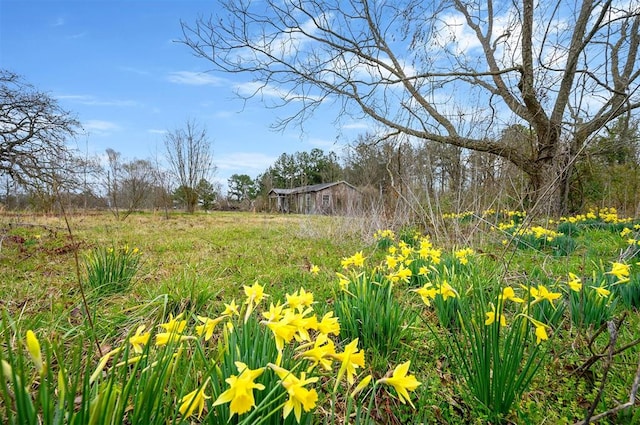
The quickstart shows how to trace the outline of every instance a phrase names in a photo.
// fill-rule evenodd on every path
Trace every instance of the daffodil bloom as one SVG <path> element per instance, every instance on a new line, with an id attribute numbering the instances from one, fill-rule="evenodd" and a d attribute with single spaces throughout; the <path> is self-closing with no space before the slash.
<path id="1" fill-rule="evenodd" d="M 157 346 L 162 346 L 175 343 L 191 340 L 195 339 L 195 337 L 191 336 L 180 335 L 180 334 L 173 332 L 162 332 L 155 335 L 156 339 L 155 344 Z"/>
<path id="2" fill-rule="evenodd" d="M 496 319 L 496 314 L 497 316 L 496 310 L 492 304 L 491 306 L 491 310 L 487 311 L 485 314 L 486 316 L 485 325 L 488 326 L 494 323 Z M 500 325 L 504 327 L 505 326 L 507 325 L 505 317 L 503 313 L 499 314 L 500 319 Z"/>
<path id="3" fill-rule="evenodd" d="M 235 300 L 233 300 L 228 304 L 224 304 L 225 308 L 225 309 L 222 314 L 224 316 L 234 316 L 232 315 L 240 316 L 239 308 L 237 304 L 236 305 Z"/>
<path id="4" fill-rule="evenodd" d="M 270 304 L 269 310 L 262 313 L 263 316 L 266 320 L 275 322 L 280 320 L 283 316 L 284 307 L 279 301 L 276 305 Z"/>
<path id="5" fill-rule="evenodd" d="M 274 334 L 277 350 L 281 353 L 284 348 L 284 344 L 292 341 L 298 329 L 295 322 L 296 318 L 296 314 L 292 309 L 287 309 L 286 311 L 280 319 L 276 321 L 263 321 L 262 323 L 266 325 Z"/>
<path id="6" fill-rule="evenodd" d="M 304 310 L 305 307 L 310 307 L 313 303 L 313 294 L 305 291 L 303 287 L 300 290 L 295 292 L 292 295 L 286 294 L 287 304 L 292 308 L 297 309 L 300 311 Z"/>
<path id="7" fill-rule="evenodd" d="M 415 407 L 411 401 L 408 391 L 413 391 L 421 384 L 414 375 L 407 375 L 410 364 L 410 360 L 395 367 L 391 377 L 382 378 L 377 382 L 392 386 L 395 390 L 401 402 L 404 404 L 408 401 L 411 406 L 415 408 Z"/>
<path id="8" fill-rule="evenodd" d="M 169 322 L 158 325 L 163 328 L 164 328 L 167 333 L 182 333 L 186 326 L 187 320 L 180 320 L 184 314 L 182 312 L 174 318 L 172 314 L 170 314 L 170 318 Z"/>
<path id="9" fill-rule="evenodd" d="M 440 286 L 438 292 L 442 297 L 445 301 L 449 298 L 456 298 L 458 294 L 457 293 L 446 281 L 443 281 Z"/>
<path id="10" fill-rule="evenodd" d="M 340 273 L 336 273 L 337 276 L 339 280 L 339 285 L 341 290 L 347 290 L 348 287 L 350 283 L 350 279 L 348 278 L 344 275 Z"/>
<path id="11" fill-rule="evenodd" d="M 330 311 L 323 316 L 322 320 L 318 323 L 317 328 L 318 332 L 325 335 L 332 334 L 336 335 L 336 336 L 340 334 L 340 326 L 338 317 L 333 317 L 333 311 Z"/>
<path id="12" fill-rule="evenodd" d="M 369 374 L 359 382 L 355 389 L 350 394 L 352 398 L 355 398 L 362 390 L 368 386 L 372 379 L 372 375 L 370 374 Z"/>
<path id="13" fill-rule="evenodd" d="M 544 300 L 549 301 L 554 307 L 553 301 L 561 297 L 562 295 L 561 293 L 557 293 L 551 292 L 543 285 L 538 285 L 536 289 L 532 287 L 528 288 L 530 293 L 534 298 L 534 302 L 538 302 Z"/>
<path id="14" fill-rule="evenodd" d="M 357 368 L 365 366 L 364 351 L 358 350 L 357 346 L 358 342 L 358 338 L 357 338 L 347 345 L 342 353 L 331 354 L 332 357 L 341 362 L 341 366 L 338 373 L 335 386 L 337 386 L 343 375 L 346 373 L 347 377 L 347 381 L 351 386 L 353 383 Z"/>
<path id="15" fill-rule="evenodd" d="M 394 273 L 389 276 L 389 280 L 394 283 L 396 283 L 400 281 L 405 283 L 409 282 L 410 279 L 412 275 L 411 269 L 405 268 L 402 264 L 399 269 Z"/>
<path id="16" fill-rule="evenodd" d="M 225 319 L 226 316 L 221 316 L 217 318 L 213 319 L 207 317 L 201 316 L 196 316 L 199 321 L 203 323 L 202 325 L 198 325 L 195 327 L 196 333 L 200 336 L 204 335 L 204 340 L 207 341 L 211 339 L 213 335 L 214 330 L 218 323 Z"/>
<path id="17" fill-rule="evenodd" d="M 0 361 L 2 374 L 5 380 L 9 381 L 12 379 L 13 373 L 11 365 L 5 360 L 3 359 L 1 360 Z"/>
<path id="18" fill-rule="evenodd" d="M 522 298 L 516 297 L 514 289 L 511 287 L 504 287 L 501 295 L 501 299 L 505 300 L 509 300 L 518 303 L 523 303 L 524 301 Z"/>
<path id="19" fill-rule="evenodd" d="M 613 262 L 611 271 L 605 273 L 608 274 L 612 274 L 618 278 L 618 283 L 624 283 L 629 281 L 630 269 L 630 265 L 622 263 L 617 262 Z"/>
<path id="20" fill-rule="evenodd" d="M 437 289 L 433 287 L 432 284 L 427 282 L 423 287 L 416 289 L 410 291 L 418 293 L 421 297 L 425 305 L 429 306 L 431 305 L 430 300 L 434 299 L 437 293 Z"/>
<path id="21" fill-rule="evenodd" d="M 246 297 L 247 297 L 246 304 L 252 304 L 256 305 L 260 303 L 265 296 L 264 291 L 264 287 L 256 281 L 253 286 L 249 286 L 245 285 L 243 286 Z"/>
<path id="22" fill-rule="evenodd" d="M 293 410 L 297 423 L 300 423 L 302 410 L 307 412 L 314 408 L 318 399 L 318 395 L 315 389 L 306 389 L 305 385 L 317 382 L 319 377 L 306 378 L 306 373 L 302 372 L 299 379 L 291 372 L 279 366 L 269 363 L 268 366 L 275 371 L 281 380 L 281 384 L 286 390 L 289 396 L 283 407 L 283 418 L 286 419 Z"/>
<path id="23" fill-rule="evenodd" d="M 311 361 L 312 363 L 307 371 L 310 372 L 313 368 L 319 364 L 324 369 L 328 371 L 332 370 L 332 356 L 336 355 L 335 346 L 332 340 L 329 339 L 326 335 L 320 334 L 314 343 L 313 348 L 300 354 L 301 357 Z"/>
<path id="24" fill-rule="evenodd" d="M 528 316 L 524 316 L 531 321 L 535 328 L 536 342 L 536 344 L 540 344 L 540 342 L 544 340 L 548 340 L 548 335 L 546 331 L 546 327 L 548 326 L 543 323 Z"/>
<path id="25" fill-rule="evenodd" d="M 90 375 L 89 383 L 92 384 L 101 374 L 106 365 L 113 355 L 118 353 L 122 350 L 121 346 L 103 355 L 91 376 Z"/>
<path id="26" fill-rule="evenodd" d="M 605 288 L 600 286 L 599 287 L 591 286 L 591 288 L 592 288 L 596 291 L 597 295 L 603 298 L 607 298 L 610 294 L 611 292 Z"/>
<path id="27" fill-rule="evenodd" d="M 205 400 L 211 397 L 205 394 L 205 390 L 209 382 L 209 377 L 202 386 L 202 387 L 191 392 L 187 394 L 180 399 L 181 404 L 179 410 L 180 414 L 185 418 L 189 417 L 194 414 L 195 411 L 198 410 L 198 419 L 199 419 L 204 409 L 205 404 Z"/>
<path id="28" fill-rule="evenodd" d="M 582 289 L 582 285 L 580 277 L 579 277 L 573 273 L 569 272 L 569 279 L 567 283 L 569 287 L 572 291 L 578 292 Z"/>
<path id="29" fill-rule="evenodd" d="M 346 269 L 347 268 L 352 265 L 359 268 L 363 267 L 366 257 L 364 257 L 362 251 L 356 253 L 352 256 L 347 258 L 344 258 L 341 262 L 342 267 Z"/>
<path id="30" fill-rule="evenodd" d="M 425 275 L 429 274 L 430 270 L 429 268 L 425 266 L 421 266 L 419 269 L 418 274 L 422 276 L 427 276 Z"/>
<path id="31" fill-rule="evenodd" d="M 140 325 L 136 330 L 135 334 L 129 338 L 129 342 L 131 345 L 135 353 L 140 354 L 144 352 L 144 346 L 146 346 L 150 338 L 150 333 L 148 332 L 142 333 L 145 329 L 145 325 Z"/>
<path id="32" fill-rule="evenodd" d="M 544 325 L 542 326 L 535 326 L 536 344 L 538 344 L 544 340 L 548 340 L 548 336 Z"/>
<path id="33" fill-rule="evenodd" d="M 247 309 L 245 313 L 244 322 L 246 323 L 252 312 L 254 307 L 258 305 L 266 295 L 264 293 L 264 287 L 262 286 L 256 281 L 251 287 L 244 285 L 244 291 L 247 298 L 245 302 L 247 305 Z"/>
<path id="34" fill-rule="evenodd" d="M 391 269 L 395 269 L 398 263 L 398 261 L 397 257 L 393 256 L 386 256 L 385 261 L 387 268 Z"/>
<path id="35" fill-rule="evenodd" d="M 42 357 L 40 345 L 38 340 L 35 334 L 32 330 L 27 330 L 26 335 L 26 345 L 31 358 L 39 374 L 43 371 L 44 364 Z"/>
<path id="36" fill-rule="evenodd" d="M 318 275 L 320 268 L 316 265 L 311 265 L 310 269 L 310 273 L 312 273 L 314 275 Z"/>
<path id="37" fill-rule="evenodd" d="M 264 385 L 253 382 L 264 372 L 264 368 L 253 370 L 249 369 L 246 364 L 239 362 L 235 362 L 239 375 L 232 375 L 224 380 L 229 384 L 230 388 L 224 392 L 217 398 L 213 404 L 215 406 L 230 402 L 230 407 L 231 417 L 236 414 L 240 415 L 249 411 L 256 405 L 254 396 L 253 389 L 264 390 Z"/>

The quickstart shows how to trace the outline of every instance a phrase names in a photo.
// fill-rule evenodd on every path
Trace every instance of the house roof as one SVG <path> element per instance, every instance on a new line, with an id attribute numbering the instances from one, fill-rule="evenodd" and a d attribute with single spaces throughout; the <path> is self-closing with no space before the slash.
<path id="1" fill-rule="evenodd" d="M 357 191 L 355 187 L 345 181 L 337 181 L 339 182 L 325 183 L 302 186 L 294 188 L 287 189 L 281 188 L 274 188 L 269 191 L 269 194 L 273 193 L 273 194 L 281 196 L 294 194 L 309 193 L 317 192 L 328 188 L 337 185 L 344 184 L 353 189 Z"/>

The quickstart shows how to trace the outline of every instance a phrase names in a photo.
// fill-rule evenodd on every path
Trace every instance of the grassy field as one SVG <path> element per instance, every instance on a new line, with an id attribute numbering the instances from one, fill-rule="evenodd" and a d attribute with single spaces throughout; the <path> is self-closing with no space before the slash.
<path id="1" fill-rule="evenodd" d="M 0 266 L 3 321 L 0 353 L 5 377 L 0 386 L 0 417 L 3 423 L 117 423 L 125 417 L 127 423 L 284 423 L 336 423 L 395 423 L 573 423 L 612 409 L 628 401 L 638 366 L 640 276 L 637 255 L 619 261 L 638 231 L 636 222 L 603 215 L 518 227 L 518 217 L 496 214 L 477 221 L 470 215 L 447 217 L 446 228 L 433 232 L 412 228 L 381 235 L 363 219 L 230 213 L 161 216 L 148 213 L 134 214 L 122 223 L 105 213 L 68 216 L 71 234 L 63 217 L 28 215 L 0 215 Z M 132 282 L 96 284 L 107 272 L 102 260 L 131 267 Z M 635 406 L 612 413 L 601 419 L 613 423 L 640 423 L 637 400 Z M 234 330 L 219 324 L 208 339 L 200 316 L 234 324 Z M 244 399 L 225 391 L 243 381 L 252 395 Z M 33 341 L 25 336 L 32 329 L 47 367 L 39 367 Z M 333 316 L 339 318 L 340 332 L 321 331 Z M 160 375 L 144 375 L 156 364 L 169 365 Z M 238 360 L 255 372 L 252 382 L 241 380 L 249 374 L 237 365 Z M 228 312 L 232 299 L 240 307 L 238 316 Z M 150 332 L 138 346 L 132 336 Z M 169 333 L 167 344 L 158 342 L 162 332 Z M 625 266 L 628 276 L 614 267 L 616 262 Z"/>

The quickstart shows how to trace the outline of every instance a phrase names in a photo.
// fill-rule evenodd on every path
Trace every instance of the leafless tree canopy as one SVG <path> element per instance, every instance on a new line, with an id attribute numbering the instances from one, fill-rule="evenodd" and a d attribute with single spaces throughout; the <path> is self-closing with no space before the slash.
<path id="1" fill-rule="evenodd" d="M 438 3 L 419 0 L 296 0 L 222 1 L 219 14 L 182 24 L 185 43 L 198 55 L 212 62 L 215 70 L 252 75 L 252 82 L 242 86 L 239 95 L 280 99 L 275 105 L 297 105 L 296 112 L 276 124 L 281 126 L 305 120 L 320 105 L 335 102 L 353 117 L 370 117 L 393 132 L 505 157 L 531 177 L 533 199 L 544 200 L 556 213 L 566 205 L 566 187 L 574 158 L 591 136 L 613 120 L 640 107 L 638 47 L 640 43 L 640 7 L 636 1 L 627 1 L 535 2 L 531 0 L 508 2 L 446 0 Z M 513 124 L 525 124 L 536 137 L 533 143 L 520 144 L 504 143 L 499 136 L 504 129 Z"/>
<path id="2" fill-rule="evenodd" d="M 48 185 L 57 175 L 59 178 L 64 164 L 70 164 L 74 161 L 66 142 L 76 134 L 79 122 L 66 111 L 61 108 L 54 99 L 25 82 L 17 75 L 7 70 L 0 69 L 0 174 L 7 174 L 13 179 L 21 184 L 41 184 L 44 180 Z"/>
<path id="3" fill-rule="evenodd" d="M 185 127 L 171 131 L 166 135 L 164 140 L 167 160 L 180 188 L 184 193 L 188 212 L 194 212 L 198 199 L 197 186 L 201 179 L 208 180 L 215 171 L 211 146 L 211 142 L 204 127 L 200 127 L 195 121 L 190 120 L 186 122 Z"/>

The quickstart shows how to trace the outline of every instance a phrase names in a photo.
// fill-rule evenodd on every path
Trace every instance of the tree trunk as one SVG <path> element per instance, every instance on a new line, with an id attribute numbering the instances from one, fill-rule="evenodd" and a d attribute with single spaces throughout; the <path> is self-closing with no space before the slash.
<path id="1" fill-rule="evenodd" d="M 530 175 L 529 207 L 537 213 L 557 217 L 566 214 L 568 209 L 568 201 L 570 177 L 573 168 L 573 164 L 569 150 L 565 152 L 559 152 L 547 159 L 537 161 L 536 173 Z"/>

